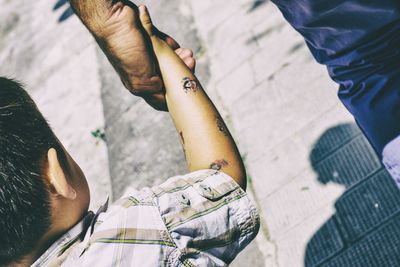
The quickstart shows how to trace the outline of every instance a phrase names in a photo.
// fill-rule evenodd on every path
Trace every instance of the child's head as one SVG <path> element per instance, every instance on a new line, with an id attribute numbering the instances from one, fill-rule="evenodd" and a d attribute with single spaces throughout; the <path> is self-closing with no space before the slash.
<path id="1" fill-rule="evenodd" d="M 32 100 L 19 84 L 13 81 L 0 77 L 0 266 L 30 258 L 31 260 L 40 255 L 49 244 L 79 221 L 87 210 L 89 203 L 89 192 L 86 180 L 81 170 L 64 149 L 41 114 Z"/>

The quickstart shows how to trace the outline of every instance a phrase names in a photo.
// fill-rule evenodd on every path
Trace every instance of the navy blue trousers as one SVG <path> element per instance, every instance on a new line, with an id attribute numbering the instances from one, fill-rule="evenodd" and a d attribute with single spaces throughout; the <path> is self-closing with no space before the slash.
<path id="1" fill-rule="evenodd" d="M 356 121 L 380 157 L 385 146 L 400 135 L 400 0 L 272 0 L 279 8 L 288 22 L 305 38 L 307 44 L 313 55 L 318 62 L 327 66 L 331 78 L 340 85 L 338 95 L 345 106 L 353 115 Z"/>

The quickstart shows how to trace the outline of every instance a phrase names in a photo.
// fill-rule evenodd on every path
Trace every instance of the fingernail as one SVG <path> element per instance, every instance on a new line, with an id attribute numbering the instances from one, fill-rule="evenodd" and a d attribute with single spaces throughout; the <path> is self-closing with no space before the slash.
<path id="1" fill-rule="evenodd" d="M 141 14 L 145 14 L 147 10 L 145 5 L 140 5 L 139 8 L 139 10 Z"/>

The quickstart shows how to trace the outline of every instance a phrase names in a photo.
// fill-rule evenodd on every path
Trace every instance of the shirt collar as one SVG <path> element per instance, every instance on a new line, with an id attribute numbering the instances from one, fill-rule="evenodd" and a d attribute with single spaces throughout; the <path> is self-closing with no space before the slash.
<path id="1" fill-rule="evenodd" d="M 95 224 L 99 215 L 102 213 L 107 211 L 109 202 L 108 198 L 106 202 L 103 206 L 101 206 L 95 215 L 93 212 L 89 211 L 84 218 L 67 232 L 49 247 L 44 254 L 31 265 L 31 267 L 36 267 L 43 266 L 50 260 L 60 256 L 74 244 L 83 240 L 89 229 L 90 229 L 90 236 L 93 233 Z"/>

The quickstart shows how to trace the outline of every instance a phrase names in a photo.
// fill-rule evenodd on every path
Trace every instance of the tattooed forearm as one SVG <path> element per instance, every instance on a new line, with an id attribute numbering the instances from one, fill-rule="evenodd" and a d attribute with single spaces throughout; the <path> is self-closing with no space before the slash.
<path id="1" fill-rule="evenodd" d="M 220 132 L 221 132 L 226 136 L 230 135 L 229 134 L 229 132 L 224 122 L 220 117 L 216 117 L 217 126 Z"/>
<path id="2" fill-rule="evenodd" d="M 228 166 L 229 164 L 226 160 L 222 159 L 223 160 L 218 160 L 214 162 L 210 165 L 210 169 L 216 170 L 220 170 L 224 167 Z"/>
<path id="3" fill-rule="evenodd" d="M 200 88 L 200 87 L 197 81 L 194 80 L 187 77 L 184 77 L 182 81 L 184 91 L 187 93 L 191 91 L 193 92 L 197 92 Z"/>

